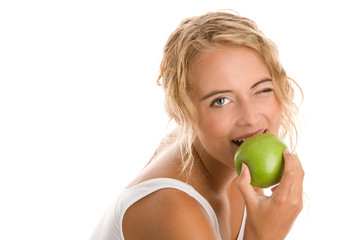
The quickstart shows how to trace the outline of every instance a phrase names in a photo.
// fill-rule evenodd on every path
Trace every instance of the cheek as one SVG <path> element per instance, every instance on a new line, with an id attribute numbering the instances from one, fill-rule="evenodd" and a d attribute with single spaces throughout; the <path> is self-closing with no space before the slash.
<path id="1" fill-rule="evenodd" d="M 203 135 L 209 136 L 218 137 L 226 136 L 229 127 L 231 123 L 231 118 L 226 116 L 225 114 L 219 114 L 219 112 L 215 113 L 209 111 L 203 114 L 199 114 L 200 119 L 199 128 L 199 133 Z"/>
<path id="2" fill-rule="evenodd" d="M 223 118 L 219 117 L 216 118 L 206 117 L 206 120 L 200 121 L 200 126 L 197 133 L 198 139 L 202 149 L 206 152 L 206 156 L 208 156 L 219 161 L 228 164 L 226 165 L 231 165 L 233 162 L 233 155 L 234 153 L 232 148 L 231 141 L 229 141 L 229 133 L 231 130 L 229 120 L 224 120 Z"/>
<path id="3" fill-rule="evenodd" d="M 204 112 L 199 112 L 199 117 L 200 121 L 199 125 L 198 134 L 199 139 L 204 146 L 209 152 L 215 150 L 215 148 L 218 152 L 220 148 L 224 147 L 224 143 L 228 141 L 229 137 L 228 138 L 230 131 L 231 133 L 232 119 L 228 112 L 224 111 L 208 111 Z"/>
<path id="4" fill-rule="evenodd" d="M 280 102 L 274 97 L 273 101 L 271 103 L 268 107 L 267 114 L 270 124 L 275 130 L 279 130 L 281 122 L 282 108 Z"/>

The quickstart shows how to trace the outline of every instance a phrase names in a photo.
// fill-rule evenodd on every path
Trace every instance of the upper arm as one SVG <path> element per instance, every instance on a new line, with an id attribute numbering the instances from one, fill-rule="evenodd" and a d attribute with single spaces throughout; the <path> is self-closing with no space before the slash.
<path id="1" fill-rule="evenodd" d="M 194 199 L 192 197 L 181 191 L 173 189 L 162 189 L 151 194 L 137 202 L 129 208 L 125 214 L 123 221 L 123 233 L 126 239 L 194 239 L 194 235 L 199 240 L 204 239 L 208 240 L 217 239 L 215 232 L 213 228 L 209 217 L 200 204 Z"/>

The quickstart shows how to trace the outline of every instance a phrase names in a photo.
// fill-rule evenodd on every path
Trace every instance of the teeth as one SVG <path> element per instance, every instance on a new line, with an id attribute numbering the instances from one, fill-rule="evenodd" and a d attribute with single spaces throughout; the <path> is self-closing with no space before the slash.
<path id="1" fill-rule="evenodd" d="M 242 140 L 235 139 L 237 140 L 233 140 L 234 143 L 240 146 L 244 141 L 245 140 L 240 139 Z"/>
<path id="2" fill-rule="evenodd" d="M 232 141 L 238 145 L 240 145 L 248 138 L 242 138 L 240 139 L 235 139 Z M 261 134 L 262 134 L 266 132 L 266 128 L 262 133 L 258 133 Z"/>
<path id="3" fill-rule="evenodd" d="M 241 139 L 234 139 L 233 141 L 237 143 L 241 143 L 245 141 L 247 138 L 243 138 Z"/>

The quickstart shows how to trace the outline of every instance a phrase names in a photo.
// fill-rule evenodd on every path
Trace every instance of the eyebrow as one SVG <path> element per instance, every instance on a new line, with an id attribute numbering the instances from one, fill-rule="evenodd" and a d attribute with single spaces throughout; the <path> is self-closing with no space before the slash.
<path id="1" fill-rule="evenodd" d="M 201 97 L 201 101 L 202 101 L 215 95 L 219 94 L 232 92 L 232 90 L 221 90 L 219 91 L 214 91 L 208 94 L 202 98 Z M 257 86 L 262 83 L 267 82 L 272 82 L 272 79 L 267 78 L 262 80 L 261 80 L 257 82 L 253 85 L 252 84 L 251 89 L 255 88 Z"/>
<path id="2" fill-rule="evenodd" d="M 258 85 L 262 83 L 270 81 L 271 83 L 272 81 L 272 79 L 267 78 L 262 80 L 261 80 L 253 85 L 251 88 L 252 89 L 256 87 Z"/>
<path id="3" fill-rule="evenodd" d="M 232 92 L 231 90 L 221 90 L 219 91 L 214 91 L 208 94 L 202 98 L 201 97 L 201 101 L 202 101 L 213 96 L 218 94 Z"/>

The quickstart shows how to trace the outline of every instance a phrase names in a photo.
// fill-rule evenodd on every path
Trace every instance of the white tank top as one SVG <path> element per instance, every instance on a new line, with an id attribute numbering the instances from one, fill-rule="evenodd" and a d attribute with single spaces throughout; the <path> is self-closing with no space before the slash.
<path id="1" fill-rule="evenodd" d="M 189 195 L 199 202 L 209 216 L 218 239 L 221 240 L 221 239 L 218 221 L 215 213 L 211 206 L 204 197 L 203 197 L 191 186 L 181 181 L 169 178 L 157 178 L 155 179 L 148 180 L 129 188 L 123 190 L 117 200 L 108 210 L 100 221 L 93 234 L 90 240 L 124 240 L 122 225 L 123 218 L 128 208 L 136 202 L 150 194 L 158 190 L 166 188 L 171 188 L 181 190 Z M 245 208 L 242 224 L 238 238 L 238 240 L 242 240 L 243 237 L 246 219 L 246 210 Z"/>

